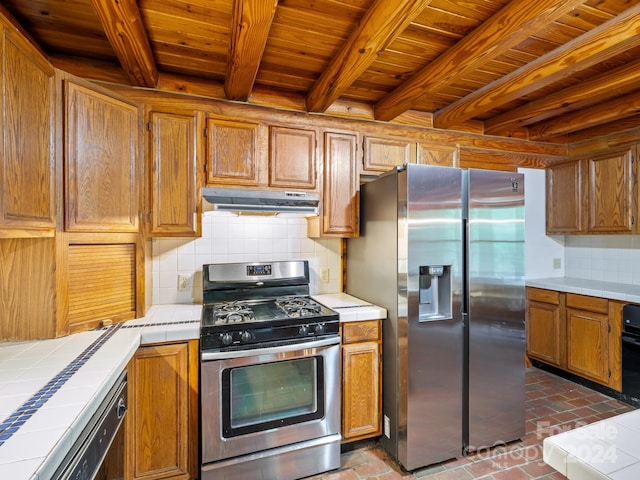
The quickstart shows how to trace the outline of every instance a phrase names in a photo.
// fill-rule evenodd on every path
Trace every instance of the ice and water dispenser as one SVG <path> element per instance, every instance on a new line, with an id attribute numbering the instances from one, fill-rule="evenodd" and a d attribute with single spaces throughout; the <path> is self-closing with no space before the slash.
<path id="1" fill-rule="evenodd" d="M 428 266 L 420 266 L 419 273 L 419 321 L 421 322 L 452 319 L 452 313 L 451 265 L 432 265 Z"/>

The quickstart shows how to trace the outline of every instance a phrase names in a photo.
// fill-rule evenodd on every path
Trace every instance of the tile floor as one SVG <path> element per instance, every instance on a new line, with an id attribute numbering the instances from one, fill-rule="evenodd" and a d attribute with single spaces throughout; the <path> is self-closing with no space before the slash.
<path id="1" fill-rule="evenodd" d="M 526 373 L 526 435 L 522 440 L 479 453 L 434 465 L 411 472 L 404 472 L 376 441 L 358 443 L 356 448 L 342 454 L 340 470 L 310 477 L 306 480 L 414 480 L 468 480 L 472 479 L 495 480 L 528 480 L 532 479 L 559 480 L 566 478 L 542 462 L 542 441 L 546 436 L 632 410 L 632 407 L 600 393 L 532 366 Z"/>

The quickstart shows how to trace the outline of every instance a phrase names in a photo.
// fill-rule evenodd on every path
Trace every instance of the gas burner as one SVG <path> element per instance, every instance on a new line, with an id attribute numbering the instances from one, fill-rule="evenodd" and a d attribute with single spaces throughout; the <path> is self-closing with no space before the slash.
<path id="1" fill-rule="evenodd" d="M 235 324 L 240 323 L 255 321 L 255 315 L 251 307 L 241 302 L 231 302 L 215 305 L 213 314 L 215 319 L 214 324 L 219 325 Z"/>
<path id="2" fill-rule="evenodd" d="M 316 303 L 308 297 L 292 296 L 290 297 L 282 297 L 275 300 L 276 304 L 288 317 L 301 317 L 319 314 L 321 310 L 320 305 Z"/>
<path id="3" fill-rule="evenodd" d="M 309 293 L 308 261 L 294 260 L 262 263 L 203 264 L 203 304 L 200 334 L 200 345 L 203 352 L 240 350 L 271 346 L 286 345 L 339 335 L 339 314 L 313 300 Z"/>

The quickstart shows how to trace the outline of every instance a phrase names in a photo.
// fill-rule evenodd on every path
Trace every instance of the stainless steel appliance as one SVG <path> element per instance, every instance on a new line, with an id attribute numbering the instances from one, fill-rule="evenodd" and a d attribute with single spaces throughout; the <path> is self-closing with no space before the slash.
<path id="1" fill-rule="evenodd" d="M 524 180 L 522 174 L 418 165 L 401 167 L 361 186 L 361 237 L 347 240 L 347 293 L 387 308 L 388 317 L 383 326 L 383 432 L 381 443 L 406 469 L 410 470 L 458 456 L 468 451 L 518 439 L 525 433 L 524 404 Z"/>
<path id="2" fill-rule="evenodd" d="M 204 199 L 213 205 L 214 210 L 272 213 L 296 213 L 317 215 L 319 207 L 319 194 L 314 192 L 259 190 L 222 188 L 202 188 L 201 192 Z"/>
<path id="3" fill-rule="evenodd" d="M 103 480 L 124 478 L 124 431 L 122 427 L 127 408 L 127 374 L 125 370 L 120 376 L 94 414 L 89 422 L 62 462 L 53 476 L 55 480 L 79 479 L 88 480 L 99 478 Z"/>
<path id="4" fill-rule="evenodd" d="M 242 479 L 267 479 L 292 480 L 338 468 L 340 464 L 340 432 L 339 315 L 309 297 L 309 269 L 307 260 L 257 263 L 209 264 L 203 266 L 203 310 L 201 324 L 200 422 L 201 426 L 201 480 Z"/>
<path id="5" fill-rule="evenodd" d="M 621 399 L 637 407 L 640 407 L 640 305 L 625 305 L 623 308 L 623 328 L 621 336 L 622 364 L 622 392 Z"/>

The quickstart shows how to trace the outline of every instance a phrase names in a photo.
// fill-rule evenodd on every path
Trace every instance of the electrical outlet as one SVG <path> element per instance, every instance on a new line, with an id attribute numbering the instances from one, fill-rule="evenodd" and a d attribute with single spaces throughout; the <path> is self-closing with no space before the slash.
<path id="1" fill-rule="evenodd" d="M 178 277 L 178 290 L 181 291 L 187 290 L 189 287 L 189 275 L 183 274 L 179 274 Z"/>
<path id="2" fill-rule="evenodd" d="M 325 267 L 321 269 L 321 277 L 320 279 L 322 283 L 328 283 L 330 279 L 330 271 L 328 267 Z"/>
<path id="3" fill-rule="evenodd" d="M 553 269 L 560 269 L 561 267 L 561 258 L 553 258 Z"/>

